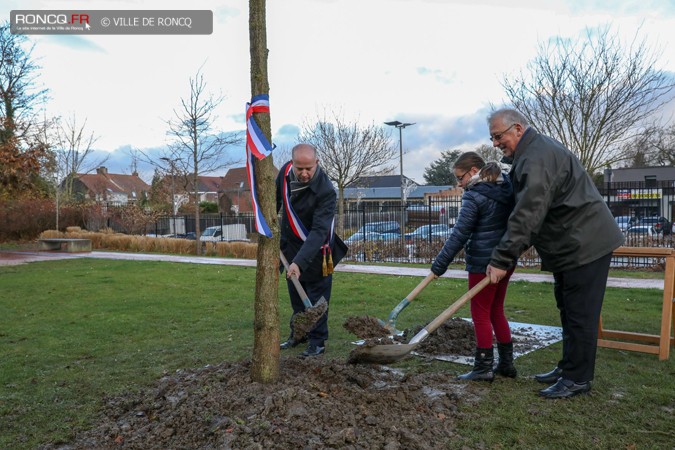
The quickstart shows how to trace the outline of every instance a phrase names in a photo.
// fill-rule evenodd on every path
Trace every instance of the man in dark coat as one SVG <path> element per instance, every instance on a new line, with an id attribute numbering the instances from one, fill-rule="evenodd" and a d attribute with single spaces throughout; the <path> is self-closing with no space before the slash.
<path id="1" fill-rule="evenodd" d="M 308 144 L 298 144 L 292 150 L 292 159 L 281 168 L 276 180 L 276 190 L 277 210 L 282 210 L 280 249 L 289 262 L 287 273 L 288 289 L 294 314 L 303 312 L 305 308 L 301 298 L 291 280 L 291 276 L 297 277 L 311 301 L 316 302 L 322 297 L 329 303 L 332 286 L 332 269 L 346 253 L 347 247 L 334 232 L 334 222 L 336 206 L 336 192 L 329 178 L 320 168 L 316 148 Z M 307 349 L 303 352 L 303 356 L 317 356 L 325 352 L 325 342 L 328 338 L 328 310 L 307 335 L 309 343 Z M 282 349 L 292 348 L 301 343 L 294 340 L 291 319 L 291 336 L 280 345 Z"/>
<path id="2" fill-rule="evenodd" d="M 558 142 L 536 131 L 522 114 L 512 109 L 503 109 L 493 112 L 488 119 L 490 136 L 494 146 L 501 149 L 506 159 L 513 161 L 510 174 L 514 188 L 516 206 L 509 218 L 506 232 L 494 250 L 487 271 L 492 283 L 498 282 L 521 254 L 530 246 L 534 246 L 542 260 L 542 270 L 554 272 L 554 294 L 559 311 L 563 333 L 563 357 L 551 372 L 534 376 L 537 381 L 552 385 L 538 393 L 545 398 L 562 398 L 590 392 L 594 373 L 599 319 L 613 250 L 623 244 L 624 237 L 592 180 L 576 156 Z"/>

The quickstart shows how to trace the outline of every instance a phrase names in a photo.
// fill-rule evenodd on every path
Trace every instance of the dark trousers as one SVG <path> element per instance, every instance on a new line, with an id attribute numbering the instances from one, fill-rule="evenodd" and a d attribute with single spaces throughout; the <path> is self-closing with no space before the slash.
<path id="1" fill-rule="evenodd" d="M 568 271 L 554 273 L 554 292 L 561 319 L 563 339 L 563 355 L 557 366 L 562 369 L 564 378 L 577 382 L 593 381 L 596 355 L 599 321 L 612 254 L 610 253 L 590 263 Z"/>
<path id="2" fill-rule="evenodd" d="M 300 281 L 310 301 L 315 304 L 322 296 L 329 304 L 332 286 L 332 275 L 329 275 L 317 281 Z M 315 326 L 308 334 L 308 339 L 311 344 L 322 346 L 324 345 L 324 341 L 328 339 L 328 309 Z M 294 314 L 304 312 L 305 308 L 301 298 L 291 280 L 286 279 L 292 308 Z M 292 333 L 292 317 L 291 319 L 291 335 Z"/>

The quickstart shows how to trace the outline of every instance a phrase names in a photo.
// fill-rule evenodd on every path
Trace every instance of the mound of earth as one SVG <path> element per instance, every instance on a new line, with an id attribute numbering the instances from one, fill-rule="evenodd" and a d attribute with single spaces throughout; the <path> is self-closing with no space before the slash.
<path id="1" fill-rule="evenodd" d="M 436 330 L 427 336 L 415 349 L 415 353 L 430 357 L 451 355 L 458 356 L 473 356 L 475 352 L 476 341 L 473 323 L 456 317 L 447 320 Z M 349 317 L 343 325 L 345 329 L 356 335 L 360 339 L 364 340 L 363 347 L 409 342 L 423 327 L 422 325 L 404 330 L 403 336 L 392 336 L 390 331 L 383 327 L 378 319 L 367 316 Z M 519 355 L 529 352 L 540 343 L 541 338 L 533 327 L 519 329 L 517 337 L 513 337 L 514 347 Z M 358 354 L 358 350 L 353 350 L 351 360 L 361 361 Z"/>
<path id="2" fill-rule="evenodd" d="M 475 341 L 473 324 L 460 318 L 450 318 L 416 347 L 417 352 L 429 355 L 473 355 L 475 348 Z M 378 319 L 367 316 L 359 316 L 357 317 L 348 317 L 343 325 L 345 329 L 356 335 L 360 339 L 365 339 L 364 345 L 369 346 L 387 343 L 381 339 L 388 338 L 398 342 L 407 342 L 424 327 L 420 326 L 404 330 L 403 336 L 392 336 L 390 331 L 381 324 Z"/>
<path id="3" fill-rule="evenodd" d="M 306 359 L 292 357 L 281 359 L 281 380 L 271 384 L 253 383 L 250 379 L 250 361 L 226 363 L 194 370 L 182 370 L 164 377 L 152 388 L 139 394 L 130 394 L 107 399 L 97 426 L 79 435 L 72 443 L 50 443 L 42 449 L 165 449 L 169 448 L 218 449 L 433 449 L 460 438 L 455 432 L 459 403 L 464 402 L 475 403 L 485 386 L 474 383 L 458 383 L 449 373 L 429 373 L 407 374 L 378 365 L 350 365 L 320 357 Z"/>

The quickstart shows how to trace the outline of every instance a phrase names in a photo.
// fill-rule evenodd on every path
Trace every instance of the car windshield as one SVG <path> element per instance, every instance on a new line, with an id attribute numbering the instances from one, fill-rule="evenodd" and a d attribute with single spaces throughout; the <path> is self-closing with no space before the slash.
<path id="1" fill-rule="evenodd" d="M 202 235 L 205 236 L 213 236 L 215 233 L 217 229 L 218 228 L 207 228 Z"/>

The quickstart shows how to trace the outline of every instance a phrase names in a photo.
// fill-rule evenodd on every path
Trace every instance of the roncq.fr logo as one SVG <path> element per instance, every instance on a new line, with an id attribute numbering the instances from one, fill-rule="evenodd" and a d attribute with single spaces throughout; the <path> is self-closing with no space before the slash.
<path id="1" fill-rule="evenodd" d="M 26 14 L 22 13 L 15 15 L 15 24 L 20 25 L 71 25 L 75 24 L 80 25 L 84 24 L 89 29 L 89 14 L 69 14 L 71 15 L 64 14 L 42 13 L 32 13 Z"/>

